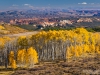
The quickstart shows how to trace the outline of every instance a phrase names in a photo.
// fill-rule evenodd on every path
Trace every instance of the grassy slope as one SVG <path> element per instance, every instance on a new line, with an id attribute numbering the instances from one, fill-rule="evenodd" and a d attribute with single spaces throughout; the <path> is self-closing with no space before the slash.
<path id="1" fill-rule="evenodd" d="M 27 32 L 27 30 L 21 28 L 16 26 L 10 25 L 4 25 L 2 26 L 6 29 L 1 29 L 0 32 L 0 34 L 15 34 L 25 32 Z"/>
<path id="2" fill-rule="evenodd" d="M 4 25 L 5 29 L 7 30 L 11 33 L 20 33 L 28 31 L 26 30 L 16 26 L 10 25 Z"/>

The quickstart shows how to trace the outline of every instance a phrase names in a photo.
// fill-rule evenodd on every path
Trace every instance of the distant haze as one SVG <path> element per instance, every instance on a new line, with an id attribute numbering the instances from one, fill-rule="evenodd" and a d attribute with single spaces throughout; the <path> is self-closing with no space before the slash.
<path id="1" fill-rule="evenodd" d="M 92 9 L 98 8 L 96 9 L 100 8 L 100 0 L 0 0 L 0 11 L 5 10 L 7 10 L 16 9 L 14 10 L 19 9 L 34 9 L 43 8 L 41 9 L 50 8 L 81 8 L 79 9 L 84 8 L 92 8 L 90 9 L 94 8 Z"/>

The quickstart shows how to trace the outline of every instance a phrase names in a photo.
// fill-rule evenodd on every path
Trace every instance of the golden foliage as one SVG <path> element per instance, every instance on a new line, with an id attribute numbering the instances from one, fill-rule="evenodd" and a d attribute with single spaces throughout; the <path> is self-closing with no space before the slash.
<path id="1" fill-rule="evenodd" d="M 24 47 L 22 46 L 27 46 L 28 45 L 28 41 L 26 37 L 27 36 L 20 36 L 17 41 L 17 43 L 18 45 Z"/>
<path id="2" fill-rule="evenodd" d="M 83 55 L 83 54 L 90 53 L 94 53 L 98 52 L 97 53 L 99 52 L 100 42 L 99 37 L 100 39 L 100 35 L 96 33 L 97 34 L 89 32 L 85 29 L 83 28 L 76 28 L 76 29 L 68 31 L 67 30 L 53 31 L 49 31 L 47 32 L 43 31 L 37 34 L 32 36 L 31 39 L 31 40 L 35 40 L 34 46 L 37 42 L 37 47 L 41 49 L 42 48 L 43 48 L 42 46 L 51 41 L 55 42 L 60 41 L 64 42 L 64 44 L 67 40 L 69 43 L 70 44 L 66 46 L 68 46 L 66 53 L 67 52 L 66 56 L 67 54 L 66 58 L 77 57 L 79 57 Z M 38 43 L 40 43 L 40 42 L 41 40 L 42 45 Z M 98 46 L 96 49 L 96 45 Z"/>
<path id="3" fill-rule="evenodd" d="M 17 50 L 17 59 L 18 60 L 14 61 L 14 52 L 11 51 L 9 57 L 10 64 L 12 64 L 13 61 L 13 67 L 15 63 L 16 64 L 20 66 L 18 67 L 30 67 L 34 66 L 34 64 L 38 63 L 38 53 L 40 53 L 39 58 L 40 59 L 42 60 L 41 55 L 45 60 L 50 58 L 51 59 L 57 59 L 61 58 L 66 59 L 70 59 L 75 57 L 75 58 L 83 56 L 86 54 L 93 53 L 93 54 L 95 53 L 99 53 L 100 55 L 100 35 L 97 33 L 91 33 L 86 30 L 83 28 L 76 28 L 76 29 L 68 31 L 67 30 L 53 31 L 47 31 L 49 32 L 41 31 L 40 33 L 33 35 L 28 38 L 26 36 L 22 36 L 17 39 L 17 46 L 19 50 Z M 10 41 L 11 39 L 7 37 L 2 37 L 4 38 L 0 38 L 0 48 L 3 48 L 5 43 L 7 42 L 5 41 Z M 48 54 L 45 54 L 46 53 Z M 64 53 L 66 54 L 63 54 Z M 42 55 L 43 54 L 45 55 Z"/>
<path id="4" fill-rule="evenodd" d="M 13 69 L 16 69 L 17 68 L 16 64 L 16 60 L 14 58 L 14 51 L 10 51 L 9 58 L 9 63 Z"/>
<path id="5" fill-rule="evenodd" d="M 26 63 L 26 59 L 27 61 L 26 56 L 27 58 L 26 54 L 27 54 L 25 49 L 21 49 L 23 50 L 18 50 L 17 53 L 17 64 L 21 67 L 25 65 Z"/>
<path id="6" fill-rule="evenodd" d="M 3 49 L 6 42 L 11 41 L 11 38 L 7 37 L 0 37 L 0 49 Z"/>
<path id="7" fill-rule="evenodd" d="M 4 28 L 1 24 L 0 26 L 0 30 L 4 30 L 5 28 L 5 26 Z"/>
<path id="8" fill-rule="evenodd" d="M 34 63 L 34 64 L 38 63 L 38 55 L 35 49 L 31 47 L 27 50 L 28 61 L 30 62 L 30 61 Z"/>
<path id="9" fill-rule="evenodd" d="M 19 66 L 20 67 L 31 67 L 29 66 L 33 67 L 34 64 L 38 63 L 38 56 L 36 50 L 34 48 L 30 47 L 29 49 L 25 50 L 26 49 L 18 50 L 17 55 L 17 63 Z"/>
<path id="10" fill-rule="evenodd" d="M 14 61 L 14 52 L 12 51 L 10 51 L 9 58 L 9 63 L 11 66 L 13 59 Z"/>
<path id="11" fill-rule="evenodd" d="M 17 68 L 16 63 L 15 59 L 14 61 L 13 59 L 12 62 L 11 66 L 14 70 L 15 69 Z"/>

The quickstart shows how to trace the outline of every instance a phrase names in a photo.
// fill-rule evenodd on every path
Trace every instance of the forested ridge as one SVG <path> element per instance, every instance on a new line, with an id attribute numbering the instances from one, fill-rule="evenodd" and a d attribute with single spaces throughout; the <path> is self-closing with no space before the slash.
<path id="1" fill-rule="evenodd" d="M 99 54 L 100 52 L 100 37 L 99 33 L 92 33 L 87 31 L 86 29 L 82 28 L 75 28 L 77 29 L 69 30 L 61 30 L 57 31 L 53 30 L 54 31 L 42 31 L 36 34 L 28 36 L 21 36 L 17 38 L 1 37 L 0 38 L 0 66 L 5 66 L 7 68 L 9 66 L 13 68 L 14 69 L 19 68 L 17 67 L 22 67 L 27 68 L 34 67 L 34 64 L 47 61 L 51 62 L 56 61 L 67 61 L 71 59 L 75 59 L 81 57 L 86 57 L 90 54 Z"/>

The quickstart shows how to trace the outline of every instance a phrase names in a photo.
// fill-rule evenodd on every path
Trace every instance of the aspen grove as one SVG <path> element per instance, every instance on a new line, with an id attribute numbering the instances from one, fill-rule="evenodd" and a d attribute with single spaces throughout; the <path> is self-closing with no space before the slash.
<path id="1" fill-rule="evenodd" d="M 24 68 L 34 67 L 34 64 L 38 63 L 42 61 L 44 62 L 47 61 L 53 62 L 54 61 L 66 61 L 70 59 L 73 59 L 81 57 L 85 57 L 89 55 L 90 54 L 100 54 L 100 34 L 98 33 L 92 33 L 87 31 L 86 29 L 82 28 L 77 28 L 72 30 L 67 31 L 69 30 L 50 31 L 42 31 L 34 35 L 26 36 L 22 36 L 17 38 L 13 38 L 13 39 L 8 37 L 4 37 L 0 38 L 0 63 L 1 67 L 3 64 L 7 69 L 7 66 L 11 66 L 14 69 L 18 67 L 26 67 Z"/>

